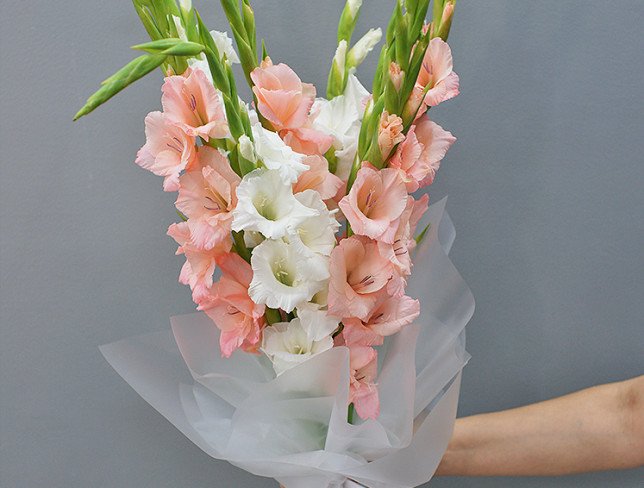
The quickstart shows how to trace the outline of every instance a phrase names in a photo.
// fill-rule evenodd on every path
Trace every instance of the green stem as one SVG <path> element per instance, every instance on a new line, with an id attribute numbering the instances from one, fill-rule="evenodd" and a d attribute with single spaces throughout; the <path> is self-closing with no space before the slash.
<path id="1" fill-rule="evenodd" d="M 347 418 L 348 423 L 353 425 L 354 424 L 355 408 L 354 404 L 352 402 L 350 405 L 349 403 Z"/>
<path id="2" fill-rule="evenodd" d="M 235 250 L 244 260 L 250 263 L 251 253 L 246 246 L 244 240 L 243 231 L 238 232 L 234 231 L 232 232 L 233 238 L 233 242 Z"/>

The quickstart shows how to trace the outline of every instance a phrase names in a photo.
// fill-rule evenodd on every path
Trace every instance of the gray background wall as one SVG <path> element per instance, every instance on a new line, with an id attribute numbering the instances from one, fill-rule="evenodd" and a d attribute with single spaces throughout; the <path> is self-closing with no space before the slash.
<path id="1" fill-rule="evenodd" d="M 134 56 L 127 47 L 146 39 L 128 0 L 2 1 L 0 41 L 1 211 L 1 486 L 6 487 L 270 487 L 272 483 L 207 457 L 138 397 L 102 359 L 97 345 L 168 326 L 168 316 L 193 310 L 188 291 L 175 282 L 181 263 L 164 231 L 175 218 L 171 196 L 161 192 L 161 181 L 132 164 L 136 150 L 143 144 L 143 116 L 159 106 L 160 75 L 148 77 L 78 124 L 70 122 L 74 112 L 102 80 Z M 459 136 L 431 192 L 434 199 L 450 193 L 448 208 L 459 232 L 452 256 L 477 298 L 477 311 L 469 327 L 469 349 L 473 356 L 463 377 L 461 415 L 513 407 L 593 385 L 644 373 L 642 216 L 644 212 L 642 106 L 644 4 L 640 1 L 459 1 L 451 41 L 463 94 L 432 112 L 436 120 Z M 333 47 L 334 31 L 342 1 L 255 0 L 258 24 L 275 59 L 288 61 L 302 77 L 323 87 Z M 435 487 L 641 487 L 643 470 L 553 479 L 440 479 Z M 360 29 L 386 24 L 392 0 L 367 0 Z M 213 28 L 225 28 L 217 1 L 197 1 Z M 374 56 L 361 72 L 365 82 L 372 77 Z"/>

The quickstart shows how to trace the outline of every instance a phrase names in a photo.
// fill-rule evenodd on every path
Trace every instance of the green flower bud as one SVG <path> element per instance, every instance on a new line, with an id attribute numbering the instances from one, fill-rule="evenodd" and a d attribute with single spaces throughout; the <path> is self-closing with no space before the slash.
<path id="1" fill-rule="evenodd" d="M 332 66 L 329 74 L 327 86 L 327 95 L 329 99 L 331 99 L 342 94 L 344 91 L 346 79 L 346 66 L 347 44 L 346 40 L 341 40 L 338 46 L 332 62 Z"/>
<path id="2" fill-rule="evenodd" d="M 347 64 L 350 68 L 354 68 L 358 66 L 363 62 L 367 55 L 380 41 L 382 37 L 382 30 L 378 28 L 376 29 L 370 29 L 350 50 L 347 56 Z"/>
<path id="3" fill-rule="evenodd" d="M 341 15 L 338 27 L 338 42 L 345 41 L 349 44 L 357 22 L 359 12 L 362 4 L 362 0 L 347 0 L 346 4 Z"/>

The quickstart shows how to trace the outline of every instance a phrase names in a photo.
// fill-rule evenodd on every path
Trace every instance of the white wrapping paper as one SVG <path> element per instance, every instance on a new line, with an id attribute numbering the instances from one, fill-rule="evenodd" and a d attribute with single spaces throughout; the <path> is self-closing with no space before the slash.
<path id="1" fill-rule="evenodd" d="M 153 333 L 102 346 L 101 351 L 112 366 L 138 393 L 192 441 L 212 457 L 225 460 L 254 474 L 274 478 L 287 488 L 326 488 L 337 487 L 402 488 L 418 486 L 432 477 L 450 439 L 457 408 L 461 370 L 468 360 L 464 329 L 474 310 L 474 298 L 448 257 L 455 233 L 443 200 L 430 207 L 424 220 L 432 224 L 424 240 L 415 252 L 414 267 L 406 293 L 421 300 L 421 314 L 418 321 L 387 340 L 380 353 L 381 361 L 378 383 L 381 406 L 380 418 L 352 425 L 347 422 L 349 371 L 348 350 L 344 347 L 333 348 L 276 377 L 267 358 L 238 352 L 228 359 L 219 356 L 219 331 L 205 314 L 198 313 L 171 318 L 172 330 Z"/>

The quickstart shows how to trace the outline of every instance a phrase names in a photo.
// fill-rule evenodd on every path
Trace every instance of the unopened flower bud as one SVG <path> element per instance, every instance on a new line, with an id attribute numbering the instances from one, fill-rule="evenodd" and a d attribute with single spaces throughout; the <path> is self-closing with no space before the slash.
<path id="1" fill-rule="evenodd" d="M 435 29 L 431 37 L 439 37 L 445 40 L 447 39 L 451 26 L 454 9 L 454 3 L 451 1 L 447 1 L 444 5 L 440 22 L 440 26 L 435 26 Z"/>
<path id="2" fill-rule="evenodd" d="M 385 110 L 381 115 L 378 134 L 378 144 L 381 154 L 382 161 L 386 161 L 391 152 L 394 147 L 405 139 L 405 136 L 403 132 L 403 121 L 397 114 L 390 114 Z"/>
<path id="3" fill-rule="evenodd" d="M 244 135 L 240 136 L 238 143 L 239 145 L 239 154 L 251 163 L 255 163 L 257 160 L 257 156 L 252 142 L 248 136 L 244 134 Z"/>
<path id="4" fill-rule="evenodd" d="M 328 79 L 327 88 L 327 95 L 329 99 L 333 98 L 340 95 L 344 92 L 345 84 L 346 59 L 347 51 L 347 42 L 343 39 L 339 44 L 333 59 L 331 68 Z"/>
<path id="5" fill-rule="evenodd" d="M 357 67 L 363 62 L 367 55 L 380 41 L 382 37 L 382 30 L 379 28 L 375 29 L 370 29 L 350 50 L 348 54 L 348 63 L 349 67 Z"/>
<path id="6" fill-rule="evenodd" d="M 356 17 L 357 14 L 362 4 L 362 0 L 347 0 L 347 6 L 352 17 Z"/>
<path id="7" fill-rule="evenodd" d="M 399 92 L 404 78 L 404 73 L 396 62 L 391 62 L 389 69 L 389 76 L 392 83 L 396 91 Z"/>
<path id="8" fill-rule="evenodd" d="M 236 63 L 240 63 L 239 58 L 233 46 L 232 39 L 228 36 L 227 32 L 222 32 L 214 30 L 209 32 L 210 33 L 214 41 L 220 56 L 228 62 L 228 64 Z"/>
<path id="9" fill-rule="evenodd" d="M 362 5 L 362 0 L 348 0 L 342 12 L 338 27 L 338 41 L 344 40 L 349 42 L 354 31 L 360 9 Z"/>

